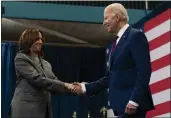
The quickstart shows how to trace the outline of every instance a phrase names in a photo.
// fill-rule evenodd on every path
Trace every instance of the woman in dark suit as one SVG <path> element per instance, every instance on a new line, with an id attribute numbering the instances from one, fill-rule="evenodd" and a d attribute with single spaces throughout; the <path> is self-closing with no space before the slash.
<path id="1" fill-rule="evenodd" d="M 10 111 L 10 117 L 13 118 L 52 118 L 51 99 L 51 92 L 55 93 L 60 92 L 68 92 L 72 89 L 72 85 L 71 84 L 62 82 L 53 74 L 51 64 L 43 59 L 41 55 L 41 48 L 44 41 L 44 36 L 42 32 L 40 30 L 36 29 L 26 29 L 22 34 L 20 38 L 18 43 L 19 45 L 19 49 L 20 49 L 15 58 L 15 67 L 17 78 L 17 84 L 11 104 Z"/>

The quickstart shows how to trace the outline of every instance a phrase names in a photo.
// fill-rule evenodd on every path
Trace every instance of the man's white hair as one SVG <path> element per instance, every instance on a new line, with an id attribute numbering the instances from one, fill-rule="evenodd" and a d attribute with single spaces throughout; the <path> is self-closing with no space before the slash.
<path id="1" fill-rule="evenodd" d="M 128 22 L 129 21 L 129 17 L 127 11 L 123 5 L 118 3 L 114 3 L 109 5 L 105 8 L 111 8 L 114 13 L 120 13 L 123 19 L 127 21 Z"/>

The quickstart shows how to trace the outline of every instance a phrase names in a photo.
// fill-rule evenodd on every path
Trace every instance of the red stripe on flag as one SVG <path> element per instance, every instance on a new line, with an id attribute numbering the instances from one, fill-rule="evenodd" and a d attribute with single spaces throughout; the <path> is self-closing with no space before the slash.
<path id="1" fill-rule="evenodd" d="M 154 94 L 158 92 L 160 92 L 167 89 L 171 88 L 171 82 L 170 84 L 171 77 L 167 78 L 165 78 L 162 80 L 158 82 L 154 83 L 150 85 L 151 93 Z"/>
<path id="2" fill-rule="evenodd" d="M 151 118 L 155 116 L 161 115 L 167 113 L 169 113 L 171 109 L 170 106 L 171 108 L 171 101 L 166 102 L 155 106 L 155 110 L 154 110 L 147 112 L 146 118 Z"/>
<path id="3" fill-rule="evenodd" d="M 149 46 L 150 50 L 151 51 L 157 48 L 170 41 L 170 34 L 171 32 L 170 31 L 164 34 L 149 42 Z"/>
<path id="4" fill-rule="evenodd" d="M 146 22 L 144 26 L 144 31 L 146 32 L 160 24 L 164 22 L 169 19 L 170 19 L 170 9 L 167 10 L 159 15 Z"/>
<path id="5" fill-rule="evenodd" d="M 171 57 L 169 53 L 168 55 L 164 56 L 161 58 L 156 60 L 151 63 L 152 65 L 152 72 L 153 72 L 159 69 L 169 65 L 171 64 L 170 59 L 170 58 Z"/>

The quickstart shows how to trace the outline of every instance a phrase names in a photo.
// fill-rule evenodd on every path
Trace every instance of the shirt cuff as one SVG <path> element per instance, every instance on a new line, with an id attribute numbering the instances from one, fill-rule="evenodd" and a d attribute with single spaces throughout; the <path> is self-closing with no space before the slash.
<path id="1" fill-rule="evenodd" d="M 85 84 L 81 83 L 81 85 L 83 93 L 86 93 L 86 89 Z"/>
<path id="2" fill-rule="evenodd" d="M 129 103 L 137 107 L 140 106 L 138 104 L 130 100 Z"/>

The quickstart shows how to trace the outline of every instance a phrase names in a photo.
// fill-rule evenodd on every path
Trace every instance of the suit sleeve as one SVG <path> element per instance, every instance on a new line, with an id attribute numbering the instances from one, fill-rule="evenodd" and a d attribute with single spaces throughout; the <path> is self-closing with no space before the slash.
<path id="1" fill-rule="evenodd" d="M 131 100 L 139 104 L 140 104 L 140 102 L 143 98 L 144 95 L 147 94 L 146 91 L 149 87 L 149 85 L 151 74 L 151 64 L 150 60 L 149 47 L 147 39 L 144 33 L 143 32 L 139 32 L 134 36 L 136 37 L 132 38 L 130 45 L 131 51 L 136 67 L 137 77 L 135 86 L 130 99 Z"/>
<path id="2" fill-rule="evenodd" d="M 22 58 L 16 57 L 15 60 L 15 68 L 18 73 L 26 79 L 29 83 L 33 85 L 41 88 L 46 90 L 50 92 L 68 92 L 67 88 L 65 87 L 64 82 L 62 82 L 57 79 L 53 79 L 44 77 L 38 73 L 36 69 L 34 68 L 33 67 L 27 60 Z"/>
<path id="3" fill-rule="evenodd" d="M 93 95 L 98 93 L 102 90 L 108 88 L 108 77 L 104 77 L 96 81 L 92 82 L 88 84 L 85 84 L 86 90 L 86 95 Z"/>

